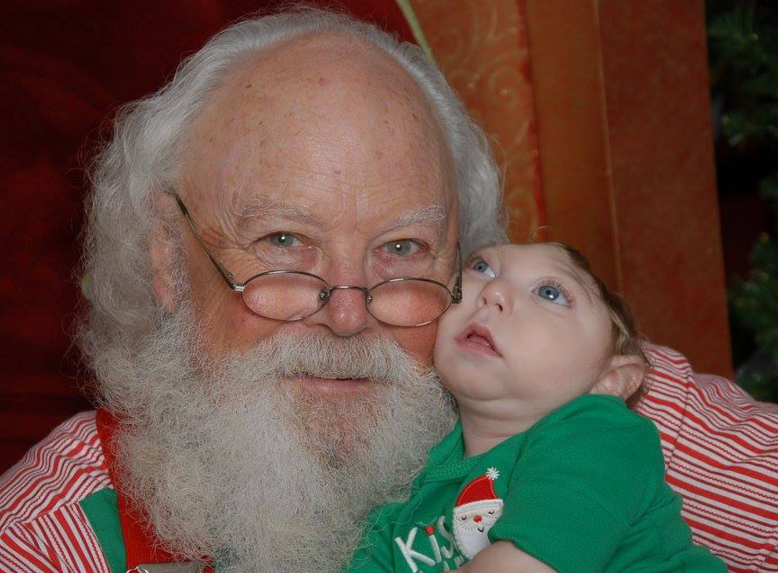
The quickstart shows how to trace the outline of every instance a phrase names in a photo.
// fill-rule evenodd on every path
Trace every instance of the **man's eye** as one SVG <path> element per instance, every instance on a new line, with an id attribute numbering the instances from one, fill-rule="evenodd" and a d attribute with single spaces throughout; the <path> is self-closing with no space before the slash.
<path id="1" fill-rule="evenodd" d="M 408 239 L 402 239 L 404 240 L 393 241 L 386 244 L 385 247 L 387 253 L 393 256 L 404 258 L 409 257 L 417 253 L 420 249 L 420 245 L 415 241 Z"/>
<path id="2" fill-rule="evenodd" d="M 544 284 L 535 289 L 535 293 L 540 297 L 553 303 L 568 307 L 571 307 L 571 301 L 561 288 L 555 285 L 548 284 Z"/>
<path id="3" fill-rule="evenodd" d="M 289 247 L 298 245 L 300 242 L 299 238 L 292 234 L 283 232 L 275 233 L 267 236 L 265 239 L 275 246 L 284 247 Z"/>
<path id="4" fill-rule="evenodd" d="M 496 274 L 487 262 L 479 258 L 471 262 L 470 268 L 478 273 L 484 274 L 492 278 L 496 278 Z"/>

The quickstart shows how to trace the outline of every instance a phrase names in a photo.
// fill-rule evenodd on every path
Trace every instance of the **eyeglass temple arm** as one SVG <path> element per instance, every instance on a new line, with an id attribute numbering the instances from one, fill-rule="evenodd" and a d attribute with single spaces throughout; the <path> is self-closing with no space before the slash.
<path id="1" fill-rule="evenodd" d="M 461 253 L 461 249 L 458 241 L 457 244 L 458 271 L 457 276 L 452 292 L 452 304 L 460 304 L 463 298 L 462 289 L 462 279 L 463 265 Z"/>
<path id="2" fill-rule="evenodd" d="M 207 255 L 216 269 L 230 288 L 237 291 L 241 290 L 235 281 L 233 275 L 222 266 L 213 256 L 203 240 L 197 227 L 183 202 L 177 193 L 172 189 L 168 188 L 167 192 L 173 196 L 178 206 L 185 218 L 188 224 L 192 230 L 196 239 Z"/>

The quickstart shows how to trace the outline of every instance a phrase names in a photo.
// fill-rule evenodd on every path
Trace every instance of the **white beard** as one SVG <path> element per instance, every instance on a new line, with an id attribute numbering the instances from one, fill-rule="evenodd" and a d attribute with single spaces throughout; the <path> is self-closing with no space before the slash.
<path id="1" fill-rule="evenodd" d="M 226 358 L 220 365 L 199 368 L 191 313 L 183 312 L 160 329 L 134 358 L 118 351 L 96 363 L 103 403 L 122 420 L 115 441 L 123 491 L 147 512 L 153 529 L 165 548 L 184 560 L 209 555 L 220 561 L 220 571 L 274 573 L 309 571 L 332 573 L 342 570 L 360 539 L 359 522 L 374 505 L 401 498 L 426 457 L 426 451 L 453 426 L 453 403 L 430 368 L 420 368 L 398 345 L 384 338 L 339 338 L 325 333 L 271 337 L 245 356 Z M 296 374 L 330 378 L 367 378 L 376 381 L 373 389 L 354 398 L 312 396 L 289 378 Z"/>

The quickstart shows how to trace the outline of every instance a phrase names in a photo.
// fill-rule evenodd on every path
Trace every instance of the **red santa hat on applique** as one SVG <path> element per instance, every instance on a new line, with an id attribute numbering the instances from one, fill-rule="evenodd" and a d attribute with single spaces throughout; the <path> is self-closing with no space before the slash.
<path id="1" fill-rule="evenodd" d="M 481 501 L 495 500 L 499 499 L 496 494 L 494 488 L 493 483 L 499 476 L 499 471 L 495 468 L 489 468 L 486 473 L 470 482 L 461 492 L 456 502 L 456 508 L 471 503 Z"/>

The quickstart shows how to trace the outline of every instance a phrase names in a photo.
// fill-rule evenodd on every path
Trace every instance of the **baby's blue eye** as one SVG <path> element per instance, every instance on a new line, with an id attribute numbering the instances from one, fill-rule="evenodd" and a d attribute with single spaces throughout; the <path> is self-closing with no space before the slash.
<path id="1" fill-rule="evenodd" d="M 570 303 L 567 298 L 560 289 L 552 285 L 545 284 L 547 285 L 542 285 L 535 290 L 536 294 L 542 298 L 549 301 L 563 306 L 570 307 Z"/>
<path id="2" fill-rule="evenodd" d="M 471 268 L 475 271 L 486 275 L 493 278 L 497 275 L 492 268 L 482 259 L 477 259 L 471 264 Z"/>

